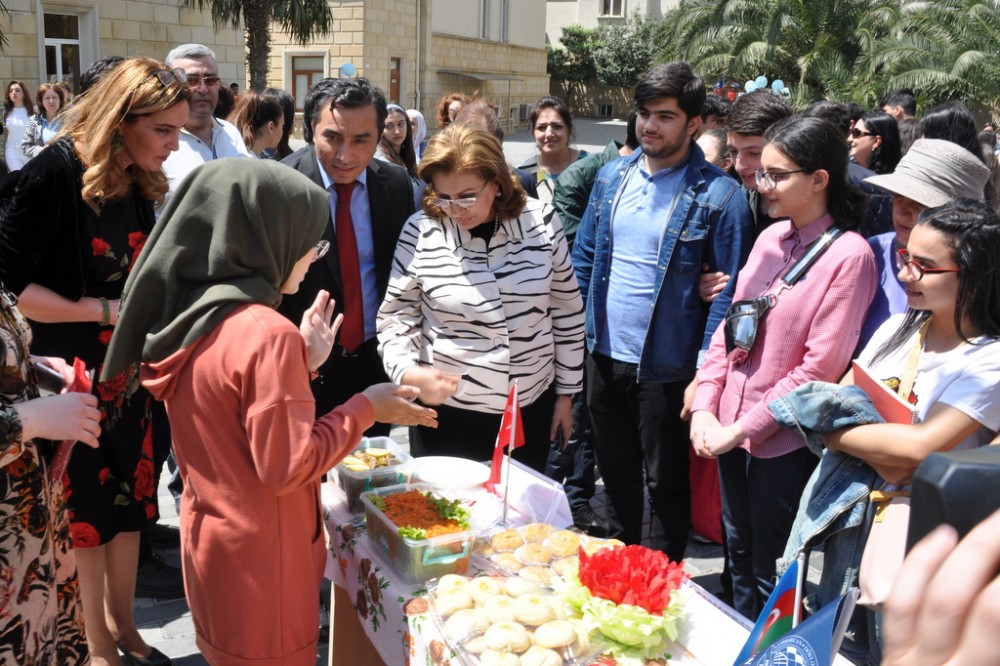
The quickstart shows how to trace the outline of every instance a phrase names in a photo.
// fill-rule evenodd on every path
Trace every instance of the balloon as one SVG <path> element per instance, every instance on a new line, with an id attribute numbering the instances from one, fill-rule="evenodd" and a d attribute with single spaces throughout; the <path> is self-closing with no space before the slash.
<path id="1" fill-rule="evenodd" d="M 765 76 L 761 75 L 756 78 L 755 83 L 757 88 L 763 88 L 767 86 L 768 81 Z"/>
<path id="2" fill-rule="evenodd" d="M 346 63 L 340 67 L 339 70 L 341 76 L 349 78 L 355 76 L 357 72 L 356 67 L 351 63 Z"/>
<path id="3" fill-rule="evenodd" d="M 754 81 L 747 80 L 745 84 L 744 88 L 747 93 L 754 92 L 752 91 L 756 90 L 756 85 Z"/>
<path id="4" fill-rule="evenodd" d="M 771 86 L 772 90 L 777 92 L 785 88 L 785 84 L 781 79 L 777 79 L 772 82 Z"/>

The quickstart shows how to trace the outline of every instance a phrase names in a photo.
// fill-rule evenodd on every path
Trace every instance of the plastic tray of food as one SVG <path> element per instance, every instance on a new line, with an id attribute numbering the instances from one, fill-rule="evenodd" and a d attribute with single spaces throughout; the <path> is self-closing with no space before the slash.
<path id="1" fill-rule="evenodd" d="M 601 548 L 625 545 L 621 541 L 614 539 L 598 539 L 567 529 L 560 529 L 544 523 L 532 523 L 524 526 L 491 531 L 478 538 L 474 547 L 474 555 L 504 573 L 518 576 L 546 588 L 552 588 L 556 577 L 563 577 L 569 573 L 579 571 L 579 548 L 583 548 L 585 552 L 592 553 Z"/>
<path id="2" fill-rule="evenodd" d="M 460 499 L 445 497 L 428 484 L 409 483 L 362 492 L 361 499 L 364 509 L 368 537 L 376 550 L 387 560 L 398 574 L 413 585 L 450 573 L 460 573 L 468 571 L 475 534 L 468 526 L 469 508 Z M 465 529 L 435 536 L 426 536 L 416 531 L 439 528 L 448 521 L 448 515 L 457 522 L 465 522 Z M 413 520 L 399 526 L 386 514 L 387 510 L 393 515 L 413 516 L 421 519 L 422 525 L 416 525 Z M 389 497 L 416 492 L 425 497 L 426 505 L 414 494 L 405 495 L 405 503 L 400 500 L 400 507 Z M 428 526 L 426 509 L 437 512 Z M 400 518 L 401 523 L 409 518 Z"/>
<path id="3" fill-rule="evenodd" d="M 363 492 L 377 488 L 397 485 L 409 482 L 412 457 L 404 451 L 389 437 L 363 438 L 358 446 L 336 466 L 339 485 L 346 494 L 350 511 L 356 515 L 364 512 L 360 497 Z"/>
<path id="4" fill-rule="evenodd" d="M 456 651 L 463 662 L 472 666 L 525 665 L 566 666 L 589 663 L 604 650 L 604 644 L 579 620 L 571 617 L 571 609 L 556 597 L 523 578 L 506 576 L 479 576 L 471 578 L 458 575 L 446 575 L 437 580 L 430 588 L 430 609 L 446 640 Z"/>

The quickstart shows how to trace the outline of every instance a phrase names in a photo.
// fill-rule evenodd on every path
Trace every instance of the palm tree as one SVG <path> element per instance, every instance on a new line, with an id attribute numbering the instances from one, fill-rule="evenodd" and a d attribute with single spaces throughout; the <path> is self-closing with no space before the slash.
<path id="1" fill-rule="evenodd" d="M 242 20 L 245 28 L 250 87 L 259 91 L 266 87 L 267 68 L 270 49 L 270 32 L 272 23 L 278 23 L 283 31 L 299 44 L 305 44 L 316 36 L 329 33 L 332 26 L 332 16 L 327 0 L 184 0 L 186 6 L 200 9 L 210 7 L 215 26 L 228 23 L 237 28 Z"/>
<path id="2" fill-rule="evenodd" d="M 1000 2 L 993 0 L 937 0 L 930 2 L 903 0 L 902 5 L 901 26 L 894 38 L 878 45 L 874 52 L 877 58 L 886 63 L 889 75 L 886 88 L 912 87 L 925 105 L 952 99 L 961 99 L 972 108 L 985 108 L 995 115 L 1000 107 Z"/>
<path id="3" fill-rule="evenodd" d="M 862 57 L 871 44 L 876 43 L 888 34 L 897 0 L 682 0 L 674 21 L 674 49 L 708 80 L 721 76 L 738 80 L 753 79 L 760 75 L 783 79 L 791 88 L 796 102 L 800 104 L 826 96 L 828 84 L 838 84 L 846 90 L 850 89 L 851 74 L 858 64 L 865 64 Z M 878 75 L 877 69 L 868 75 Z"/>

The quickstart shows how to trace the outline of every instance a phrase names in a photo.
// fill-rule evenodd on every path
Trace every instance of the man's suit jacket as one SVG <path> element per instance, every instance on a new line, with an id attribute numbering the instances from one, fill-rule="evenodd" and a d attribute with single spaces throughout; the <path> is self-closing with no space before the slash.
<path id="1" fill-rule="evenodd" d="M 376 279 L 380 303 L 385 294 L 397 241 L 405 220 L 415 212 L 413 191 L 407 174 L 402 168 L 374 159 L 367 168 L 366 182 L 371 214 Z M 375 383 L 387 381 L 380 359 L 375 365 L 371 358 L 361 359 L 344 358 L 342 347 L 336 344 L 330 358 L 320 369 L 321 379 L 314 382 L 313 387 L 317 403 L 317 415 L 322 415 L 357 392 Z M 336 301 L 336 312 L 342 312 L 343 292 L 336 235 L 331 221 L 322 236 L 331 243 L 330 251 L 310 268 L 297 293 L 284 296 L 279 311 L 298 325 L 304 312 L 312 303 L 319 289 L 326 289 Z M 314 147 L 310 144 L 285 158 L 282 163 L 298 170 L 322 187 L 323 182 Z M 361 356 L 371 356 L 372 345 L 366 345 L 367 351 Z"/>

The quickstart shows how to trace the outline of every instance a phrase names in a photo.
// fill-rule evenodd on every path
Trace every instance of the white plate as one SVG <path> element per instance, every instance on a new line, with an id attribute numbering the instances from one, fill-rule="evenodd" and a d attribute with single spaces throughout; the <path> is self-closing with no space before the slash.
<path id="1" fill-rule="evenodd" d="M 489 479 L 490 468 L 479 462 L 457 457 L 439 456 L 426 456 L 412 459 L 411 478 L 414 482 L 419 481 L 443 488 L 462 489 L 480 487 Z"/>

